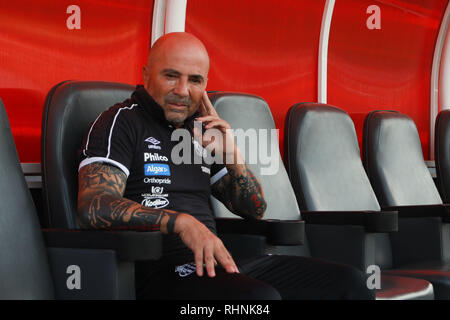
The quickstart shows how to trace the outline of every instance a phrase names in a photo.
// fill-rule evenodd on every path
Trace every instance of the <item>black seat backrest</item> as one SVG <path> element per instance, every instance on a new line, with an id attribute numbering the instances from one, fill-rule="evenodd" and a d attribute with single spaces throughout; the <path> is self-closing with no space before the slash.
<path id="1" fill-rule="evenodd" d="M 267 204 L 267 208 L 264 218 L 269 219 L 300 219 L 300 213 L 295 196 L 280 155 L 277 132 L 269 106 L 264 99 L 253 95 L 223 92 L 211 95 L 211 100 L 220 117 L 228 122 L 238 138 L 242 133 L 246 133 L 248 137 L 253 136 L 253 141 L 236 138 L 238 147 L 244 154 L 245 160 L 261 183 Z M 226 217 L 234 216 L 219 201 L 213 201 L 216 216 Z M 265 161 L 266 154 L 270 160 Z"/>
<path id="2" fill-rule="evenodd" d="M 442 199 L 444 203 L 450 203 L 450 110 L 442 110 L 438 115 L 436 119 L 435 132 L 435 161 L 437 180 L 438 186 L 440 193 Z"/>
<path id="3" fill-rule="evenodd" d="M 267 103 L 263 98 L 248 94 L 224 92 L 219 92 L 209 96 L 220 117 L 228 122 L 237 136 L 241 136 L 245 133 L 256 136 L 255 140 L 236 139 L 238 147 L 244 154 L 246 162 L 256 176 L 260 180 L 267 204 L 267 209 L 263 219 L 295 220 L 300 219 L 300 212 L 295 195 L 286 172 L 279 150 L 278 136 L 272 114 Z M 310 256 L 307 238 L 303 245 L 293 246 L 270 246 L 265 249 L 268 253 Z M 211 197 L 214 214 L 219 217 L 238 217 L 232 213 L 220 202 L 213 197 Z"/>
<path id="4" fill-rule="evenodd" d="M 22 172 L 6 112 L 0 99 L 0 170 L 1 174 L 0 185 L 0 192 L 2 207 L 0 214 L 0 299 L 50 299 L 54 297 L 53 285 L 50 272 L 47 255 L 35 207 Z"/>
<path id="5" fill-rule="evenodd" d="M 100 113 L 117 103 L 129 98 L 134 89 L 133 86 L 119 83 L 97 82 L 68 81 L 56 85 L 47 95 L 43 111 L 42 130 L 42 171 L 44 202 L 49 226 L 64 228 L 78 228 L 77 217 L 78 169 L 78 152 L 84 137 L 90 126 Z"/>
<path id="6" fill-rule="evenodd" d="M 364 124 L 363 143 L 363 162 L 372 185 L 381 206 L 422 205 L 443 203 L 424 160 L 419 135 L 414 121 L 406 115 L 393 111 L 373 111 L 366 116 Z"/>
<path id="7" fill-rule="evenodd" d="M 285 123 L 284 147 L 285 159 L 291 181 L 297 196 L 301 210 L 316 211 L 379 211 L 380 207 L 362 164 L 359 146 L 353 121 L 345 111 L 330 105 L 315 103 L 300 103 L 293 106 L 288 112 Z M 393 262 L 388 234 L 373 234 L 376 242 L 375 263 L 382 268 L 391 268 Z"/>
<path id="8" fill-rule="evenodd" d="M 372 210 L 379 211 L 380 208 L 361 161 L 360 152 L 354 125 L 349 115 L 345 111 L 329 105 L 314 103 L 295 104 L 289 111 L 286 118 L 285 129 L 284 146 L 285 159 L 291 181 L 297 196 L 301 210 L 319 211 Z"/>

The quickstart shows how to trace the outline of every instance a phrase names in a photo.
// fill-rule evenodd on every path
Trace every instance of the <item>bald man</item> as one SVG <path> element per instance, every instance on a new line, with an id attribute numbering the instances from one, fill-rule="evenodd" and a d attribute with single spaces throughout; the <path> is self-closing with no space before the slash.
<path id="1" fill-rule="evenodd" d="M 147 230 L 160 230 L 163 234 L 163 258 L 155 262 L 143 262 L 136 265 L 137 298 L 149 299 L 373 299 L 375 294 L 366 287 L 365 275 L 353 268 L 302 257 L 276 256 L 263 256 L 236 263 L 217 235 L 209 199 L 211 194 L 221 201 L 229 210 L 246 219 L 261 219 L 267 206 L 260 183 L 245 163 L 239 150 L 235 144 L 229 124 L 217 115 L 206 93 L 210 61 L 207 50 L 199 39 L 188 33 L 171 33 L 160 38 L 151 49 L 143 74 L 144 86 L 138 85 L 130 98 L 113 106 L 99 116 L 90 128 L 83 143 L 79 174 L 78 212 L 80 225 L 87 228 L 108 228 L 141 227 Z M 192 149 L 204 154 L 202 148 L 223 154 L 223 159 L 232 159 L 224 165 L 205 161 L 174 164 L 170 154 L 178 142 L 170 139 L 176 129 L 185 129 L 198 138 L 202 133 L 194 126 L 195 121 L 203 123 L 205 130 L 216 129 L 223 135 L 222 141 L 202 139 L 203 145 Z M 317 277 L 317 283 L 311 283 L 311 277 Z M 192 139 L 192 145 L 198 144 L 197 139 Z"/>

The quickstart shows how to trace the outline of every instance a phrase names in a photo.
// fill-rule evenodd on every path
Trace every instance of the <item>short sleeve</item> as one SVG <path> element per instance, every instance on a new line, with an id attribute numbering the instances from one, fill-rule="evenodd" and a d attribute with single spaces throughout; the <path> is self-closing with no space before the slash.
<path id="1" fill-rule="evenodd" d="M 82 144 L 81 159 L 79 169 L 86 165 L 97 162 L 101 162 L 111 164 L 119 168 L 128 176 L 129 176 L 135 142 L 135 127 L 132 120 L 133 110 L 138 105 L 134 104 L 130 106 L 122 106 L 120 105 L 114 106 L 101 114 L 92 124 Z"/>
<path id="2" fill-rule="evenodd" d="M 214 163 L 211 165 L 210 172 L 211 172 L 210 185 L 212 185 L 214 184 L 228 173 L 226 166 L 223 164 L 218 164 Z"/>

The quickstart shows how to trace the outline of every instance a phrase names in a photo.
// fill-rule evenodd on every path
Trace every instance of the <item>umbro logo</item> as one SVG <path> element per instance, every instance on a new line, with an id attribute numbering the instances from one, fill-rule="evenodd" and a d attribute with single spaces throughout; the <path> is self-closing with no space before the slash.
<path id="1" fill-rule="evenodd" d="M 161 142 L 153 137 L 149 137 L 144 141 L 150 143 L 150 145 L 148 145 L 148 148 L 151 149 L 156 149 L 160 150 L 161 148 L 161 146 L 158 146 Z"/>
<path id="2" fill-rule="evenodd" d="M 154 144 L 152 145 L 156 145 L 160 144 L 160 141 L 154 138 L 154 137 L 150 137 L 145 140 L 145 141 Z"/>

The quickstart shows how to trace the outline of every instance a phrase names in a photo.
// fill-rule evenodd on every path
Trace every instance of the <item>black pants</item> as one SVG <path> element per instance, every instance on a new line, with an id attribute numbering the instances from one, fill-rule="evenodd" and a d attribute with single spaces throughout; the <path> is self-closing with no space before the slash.
<path id="1" fill-rule="evenodd" d="M 327 262 L 319 259 L 293 256 L 272 255 L 253 258 L 236 262 L 240 270 L 240 274 L 229 274 L 220 267 L 216 267 L 216 276 L 210 279 L 204 271 L 203 277 L 197 277 L 195 270 L 195 265 L 184 265 L 176 270 L 175 266 L 171 266 L 162 264 L 142 263 L 136 267 L 136 294 L 138 299 L 165 300 L 269 300 L 289 299 L 310 300 L 324 299 L 328 300 L 347 299 L 359 299 L 370 300 L 375 299 L 375 292 L 367 288 L 365 274 L 355 268 L 345 265 Z"/>

